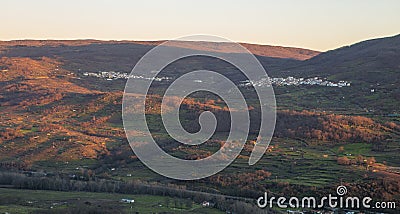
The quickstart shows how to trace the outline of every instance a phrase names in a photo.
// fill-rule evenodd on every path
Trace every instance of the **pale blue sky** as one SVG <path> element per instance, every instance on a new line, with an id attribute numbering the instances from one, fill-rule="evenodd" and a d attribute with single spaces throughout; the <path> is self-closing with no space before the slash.
<path id="1" fill-rule="evenodd" d="M 172 39 L 186 35 L 199 34 L 210 34 L 224 37 L 233 41 L 264 44 L 301 47 L 319 50 L 327 50 L 354 43 L 366 39 L 400 34 L 400 0 L 277 0 L 273 1 L 265 0 L 242 1 L 232 0 L 201 0 L 197 1 L 185 0 L 113 0 L 0 0 L 0 40 L 29 39 L 83 39 L 90 38 L 108 40 L 153 40 Z"/>

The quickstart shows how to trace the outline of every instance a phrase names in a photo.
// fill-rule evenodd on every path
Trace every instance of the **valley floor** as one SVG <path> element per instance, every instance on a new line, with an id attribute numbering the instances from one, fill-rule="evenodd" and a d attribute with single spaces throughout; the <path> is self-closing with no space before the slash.
<path id="1" fill-rule="evenodd" d="M 102 193 L 78 192 L 45 191 L 43 190 L 24 190 L 18 189 L 0 188 L 0 213 L 90 213 L 177 213 L 224 213 L 214 208 L 208 208 L 189 200 L 185 200 L 169 197 L 145 195 L 133 195 Z M 134 199 L 135 203 L 124 203 L 120 201 L 123 199 Z"/>

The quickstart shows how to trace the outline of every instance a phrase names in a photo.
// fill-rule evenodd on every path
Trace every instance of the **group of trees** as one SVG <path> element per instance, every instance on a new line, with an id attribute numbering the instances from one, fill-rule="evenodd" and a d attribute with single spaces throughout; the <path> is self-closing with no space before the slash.
<path id="1" fill-rule="evenodd" d="M 222 175 L 218 174 L 210 177 L 204 181 L 223 188 L 235 187 L 228 190 L 230 194 L 235 195 L 239 195 L 251 197 L 253 195 L 258 194 L 257 192 L 265 189 L 262 183 L 271 176 L 271 172 L 263 170 L 257 170 L 253 172 L 234 173 Z"/>
<path id="2" fill-rule="evenodd" d="M 362 155 L 358 155 L 354 158 L 349 158 L 345 156 L 338 157 L 337 159 L 337 163 L 340 165 L 364 165 L 368 166 L 369 165 L 373 165 L 376 161 L 374 157 L 363 157 Z"/>
<path id="3" fill-rule="evenodd" d="M 247 211 L 252 210 L 256 213 L 260 213 L 260 211 L 253 202 L 244 201 L 238 200 L 228 196 L 186 190 L 187 187 L 175 185 L 164 186 L 156 183 L 152 183 L 137 181 L 131 181 L 127 182 L 107 180 L 102 179 L 85 181 L 64 178 L 63 176 L 55 175 L 51 177 L 31 177 L 15 172 L 0 172 L 0 185 L 11 185 L 15 188 L 25 189 L 42 190 L 71 191 L 102 192 L 129 194 L 145 194 L 166 196 L 184 199 L 190 199 L 198 203 L 205 201 L 209 201 L 213 203 L 216 208 L 226 211 L 232 211 L 236 213 L 243 213 L 240 211 Z"/>
<path id="4" fill-rule="evenodd" d="M 0 57 L 0 64 L 9 70 L 6 72 L 0 72 L 0 79 L 7 81 L 12 80 L 19 77 L 27 78 L 31 78 L 45 76 L 52 75 L 55 70 L 60 64 L 60 63 L 53 59 L 47 57 L 43 57 L 39 59 L 35 59 L 22 57 Z"/>
<path id="5" fill-rule="evenodd" d="M 400 192 L 400 175 L 396 174 L 391 174 L 383 172 L 378 172 L 380 173 L 375 173 L 374 177 L 370 177 L 364 180 L 364 181 L 346 184 L 348 191 L 357 196 L 362 197 L 368 196 L 374 199 L 378 199 L 382 201 L 396 201 L 396 203 L 400 203 L 399 202 L 398 196 Z"/>
<path id="6" fill-rule="evenodd" d="M 349 116 L 332 114 L 320 113 L 308 111 L 295 111 L 283 110 L 277 112 L 277 119 L 274 133 L 276 137 L 282 137 L 299 138 L 309 140 L 312 142 L 321 142 L 344 143 L 360 142 L 375 143 L 380 142 L 386 138 L 384 131 L 385 127 L 369 118 L 360 116 Z M 216 116 L 218 122 L 217 129 L 218 132 L 227 132 L 231 129 L 230 116 L 229 110 L 224 108 L 218 108 L 210 104 L 204 104 L 200 105 L 194 101 L 194 106 L 185 103 L 181 108 L 181 117 L 184 118 L 183 125 L 185 129 L 190 132 L 197 132 L 200 128 L 198 121 L 199 115 L 204 111 L 208 110 L 213 112 Z M 250 112 L 251 124 L 251 128 L 250 132 L 255 133 L 259 128 L 259 110 L 256 108 L 251 108 Z M 392 123 L 386 128 L 397 128 L 396 124 Z"/>
<path id="7" fill-rule="evenodd" d="M 290 137 L 307 139 L 327 142 L 328 141 L 338 143 L 343 142 L 347 143 L 358 142 L 362 142 L 373 143 L 378 142 L 384 139 L 380 124 L 375 122 L 369 118 L 358 116 L 349 116 L 330 114 L 318 113 L 306 111 L 299 112 L 295 111 L 280 111 L 278 115 L 275 134 L 279 137 Z"/>
<path id="8" fill-rule="evenodd" d="M 28 168 L 28 165 L 26 163 L 22 162 L 6 161 L 4 162 L 0 162 L 0 169 L 13 170 L 24 170 Z"/>
<path id="9" fill-rule="evenodd" d="M 17 127 L 15 128 L 6 128 L 1 131 L 0 132 L 0 142 L 2 141 L 6 141 L 14 139 L 19 137 L 23 137 L 23 135 L 21 131 L 21 127 Z"/>
<path id="10" fill-rule="evenodd" d="M 10 84 L 3 88 L 5 96 L 3 96 L 2 105 L 7 105 L 11 106 L 18 105 L 22 107 L 35 106 L 43 105 L 51 103 L 60 100 L 64 97 L 64 94 L 60 92 L 54 88 L 46 88 L 38 84 L 32 84 L 28 82 L 22 82 L 18 83 Z"/>

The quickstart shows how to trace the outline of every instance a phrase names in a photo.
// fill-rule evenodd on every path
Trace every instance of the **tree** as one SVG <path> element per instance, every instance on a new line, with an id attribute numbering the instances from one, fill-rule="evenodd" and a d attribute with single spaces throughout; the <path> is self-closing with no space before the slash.
<path id="1" fill-rule="evenodd" d="M 344 146 L 340 146 L 338 149 L 338 153 L 343 153 L 344 151 Z"/>
<path id="2" fill-rule="evenodd" d="M 367 163 L 368 165 L 372 165 L 376 163 L 376 161 L 374 157 L 371 157 L 367 158 Z"/>
<path id="3" fill-rule="evenodd" d="M 338 157 L 337 159 L 337 163 L 340 165 L 350 165 L 351 162 L 350 161 L 347 157 L 343 156 L 345 157 Z"/>
<path id="4" fill-rule="evenodd" d="M 356 164 L 358 164 L 362 165 L 364 162 L 364 157 L 360 155 L 357 155 L 355 161 L 356 159 Z"/>

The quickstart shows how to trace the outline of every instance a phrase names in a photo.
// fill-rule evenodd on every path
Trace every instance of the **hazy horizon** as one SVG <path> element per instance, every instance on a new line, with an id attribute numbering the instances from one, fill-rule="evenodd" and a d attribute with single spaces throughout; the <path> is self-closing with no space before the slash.
<path id="1" fill-rule="evenodd" d="M 42 0 L 36 1 L 12 0 L 3 0 L 0 5 L 3 10 L 0 16 L 2 23 L 2 32 L 0 40 L 42 39 L 69 40 L 82 39 L 148 41 L 170 40 L 183 36 L 198 34 L 208 34 L 223 37 L 236 42 L 302 48 L 323 51 L 329 50 L 359 42 L 365 40 L 396 35 L 400 33 L 400 13 L 400 1 L 393 0 L 379 1 L 368 0 L 338 1 L 320 1 L 316 0 L 294 1 L 285 0 L 277 2 L 256 0 L 251 2 L 212 1 L 208 0 L 200 2 L 181 2 L 177 0 L 167 1 L 111 1 L 107 0 L 97 1 L 54 1 Z"/>
<path id="2" fill-rule="evenodd" d="M 121 42 L 125 42 L 123 41 L 130 42 L 162 42 L 170 40 L 174 40 L 175 39 L 171 39 L 149 40 L 139 40 L 131 39 L 133 40 L 123 39 L 120 40 L 116 39 L 107 39 L 85 38 L 75 38 L 67 39 L 47 38 L 41 39 L 39 38 L 35 39 L 29 38 L 25 38 L 23 39 L 1 40 L 0 41 L 4 42 L 21 41 L 31 41 L 29 40 L 36 41 L 46 40 L 49 41 L 80 41 L 91 40 L 109 42 L 114 42 L 112 41 Z M 232 41 L 234 42 L 250 44 L 258 45 L 273 46 L 280 47 L 293 48 L 297 48 L 315 51 L 323 52 L 333 50 L 337 48 L 359 43 L 360 42 L 376 39 L 385 38 L 396 36 L 400 35 L 400 34 L 395 34 L 393 35 L 389 35 L 378 37 L 369 38 L 353 42 L 348 44 L 344 44 L 335 48 L 331 49 L 323 50 L 312 49 L 304 47 L 293 46 L 289 46 L 273 44 L 268 44 L 254 43 L 242 41 Z M 224 43 L 224 41 L 213 41 L 197 40 L 195 41 L 204 42 L 217 42 Z M 192 40 L 179 40 L 179 39 L 176 41 L 182 41 L 186 42 Z"/>

